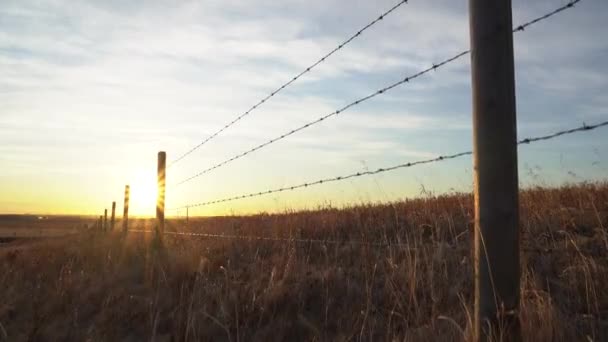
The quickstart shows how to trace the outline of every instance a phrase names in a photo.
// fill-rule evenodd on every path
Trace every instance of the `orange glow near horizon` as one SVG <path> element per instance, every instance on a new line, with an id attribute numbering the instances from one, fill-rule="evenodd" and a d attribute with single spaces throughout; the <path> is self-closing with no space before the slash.
<path id="1" fill-rule="evenodd" d="M 155 172 L 143 172 L 139 171 L 136 175 L 130 185 L 130 212 L 134 216 L 138 216 L 151 217 L 155 216 L 157 192 L 157 182 Z"/>

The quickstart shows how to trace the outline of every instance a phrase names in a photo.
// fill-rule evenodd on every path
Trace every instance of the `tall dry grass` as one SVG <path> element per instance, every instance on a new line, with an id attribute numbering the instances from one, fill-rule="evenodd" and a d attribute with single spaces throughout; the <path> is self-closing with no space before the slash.
<path id="1" fill-rule="evenodd" d="M 314 211 L 244 217 L 228 217 L 190 220 L 188 229 L 182 221 L 169 221 L 167 229 L 256 236 L 342 241 L 338 244 L 218 239 L 166 236 L 163 248 L 157 248 L 150 234 L 90 233 L 33 246 L 0 250 L 0 338 L 9 341 L 223 341 L 345 341 L 349 340 L 426 341 L 467 340 L 472 296 L 471 236 L 473 213 L 471 194 L 448 194 L 383 205 L 365 205 L 344 209 L 324 208 Z M 556 189 L 536 188 L 521 192 L 522 266 L 521 324 L 526 341 L 608 341 L 608 184 L 576 184 Z M 133 228 L 150 228 L 151 221 L 138 220 Z M 382 247 L 357 242 L 387 244 Z"/>

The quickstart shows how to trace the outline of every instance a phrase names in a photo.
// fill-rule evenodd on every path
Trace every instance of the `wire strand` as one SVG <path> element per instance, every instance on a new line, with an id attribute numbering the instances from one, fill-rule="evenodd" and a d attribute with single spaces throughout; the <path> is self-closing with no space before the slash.
<path id="1" fill-rule="evenodd" d="M 420 77 L 430 72 L 438 69 L 461 58 L 471 52 L 471 50 L 465 50 L 455 55 L 416 73 L 409 75 L 402 79 L 350 103 L 335 111 L 320 117 L 299 127 L 256 146 L 199 172 L 173 185 L 178 186 L 191 181 L 214 170 L 246 156 L 265 147 L 290 136 L 309 127 L 320 123 L 329 118 L 337 115 L 351 108 L 367 101 L 375 97 L 383 94 L 390 90 Z M 514 28 L 513 32 L 525 31 L 523 29 L 559 13 L 569 8 L 573 7 L 573 5 L 582 0 L 573 0 L 573 1 L 557 9 Z"/>
<path id="2" fill-rule="evenodd" d="M 227 124 L 179 157 L 170 163 L 167 167 L 170 167 L 185 158 L 211 140 L 252 112 L 271 98 L 289 86 L 304 75 L 312 71 L 313 69 L 354 40 L 367 30 L 382 20 L 400 7 L 408 2 L 408 0 L 402 0 L 365 26 L 318 60 L 285 83 L 255 104 L 246 111 L 238 116 Z"/>
<path id="3" fill-rule="evenodd" d="M 353 245 L 371 247 L 396 247 L 410 251 L 419 251 L 424 249 L 424 247 L 412 247 L 410 243 L 392 242 L 374 242 L 355 240 L 310 239 L 296 238 L 288 238 L 246 235 L 219 234 L 188 232 L 184 232 L 164 231 L 164 235 L 199 237 L 234 240 L 255 241 L 280 242 L 328 245 Z M 549 253 L 558 251 L 562 253 L 564 249 L 557 249 L 554 247 L 521 246 L 520 248 L 523 252 L 532 253 Z M 466 252 L 470 251 L 470 247 L 466 245 L 462 246 L 457 244 L 442 244 L 442 248 L 458 252 Z M 147 233 L 157 233 L 153 230 L 129 229 L 128 232 L 149 234 Z M 428 244 L 425 248 L 436 248 L 436 245 Z"/>
<path id="4" fill-rule="evenodd" d="M 270 241 L 287 242 L 306 243 L 329 244 L 350 244 L 370 246 L 380 247 L 397 246 L 407 246 L 405 243 L 387 243 L 371 242 L 352 240 L 342 240 L 320 239 L 311 239 L 291 238 L 269 237 L 246 235 L 219 234 L 186 232 L 178 232 L 166 231 L 162 234 L 172 235 L 202 237 L 214 238 L 235 239 L 256 241 Z M 154 233 L 154 230 L 145 230 L 129 229 L 130 232 L 147 233 Z M 408 246 L 410 250 L 415 250 L 420 248 L 413 248 Z"/>
<path id="5" fill-rule="evenodd" d="M 460 58 L 469 53 L 469 51 L 463 51 L 463 52 L 421 71 L 408 76 L 401 80 L 378 90 L 364 97 L 358 99 L 350 103 L 335 111 L 325 115 L 313 121 L 307 123 L 299 127 L 256 146 L 246 151 L 232 157 L 202 171 L 174 185 L 178 186 L 193 180 L 201 176 L 227 164 L 236 160 L 244 157 L 256 151 L 305 129 L 321 122 L 333 116 L 335 116 L 347 110 L 352 107 L 356 106 L 386 92 L 402 84 L 406 83 L 424 75 Z"/>
<path id="6" fill-rule="evenodd" d="M 290 186 L 282 187 L 265 191 L 252 193 L 236 196 L 210 201 L 187 205 L 180 207 L 170 209 L 171 211 L 180 209 L 205 206 L 242 199 L 256 197 L 280 192 L 289 191 L 332 182 L 342 181 L 348 179 L 364 176 L 374 175 L 398 169 L 407 168 L 419 165 L 426 164 L 459 158 L 468 155 L 472 155 L 472 151 L 465 151 L 453 154 L 445 155 L 434 158 L 412 162 L 403 163 L 389 167 L 376 169 L 377 170 L 353 173 L 348 175 L 321 179 L 316 181 Z M 516 145 L 528 144 L 540 141 L 544 141 L 571 134 L 578 132 L 589 131 L 602 127 L 608 126 L 608 120 L 594 125 L 583 124 L 582 126 L 576 128 L 560 131 L 542 136 L 527 138 L 518 141 Z"/>

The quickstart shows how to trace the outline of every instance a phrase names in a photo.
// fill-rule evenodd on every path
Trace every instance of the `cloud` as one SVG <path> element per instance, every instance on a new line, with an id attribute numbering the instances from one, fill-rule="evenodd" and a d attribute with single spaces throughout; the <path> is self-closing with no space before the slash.
<path id="1" fill-rule="evenodd" d="M 63 170 L 52 163 L 71 164 L 84 171 L 97 159 L 109 160 L 101 167 L 91 169 L 92 176 L 110 188 L 121 173 L 131 174 L 161 149 L 169 151 L 170 158 L 189 149 L 259 101 L 393 5 L 395 1 L 334 0 L 248 1 L 227 0 L 189 1 L 51 1 L 7 0 L 0 9 L 0 138 L 4 151 L 0 163 L 15 175 L 27 168 L 32 172 L 46 169 Z M 468 25 L 466 1 L 410 1 L 361 36 L 176 167 L 171 177 L 185 176 L 331 112 L 357 99 L 468 48 Z M 469 56 L 459 60 L 269 147 L 221 173 L 227 179 L 239 176 L 238 170 L 246 167 L 263 182 L 316 165 L 328 166 L 327 171 L 315 170 L 310 176 L 351 171 L 364 159 L 371 168 L 412 158 L 423 158 L 470 146 L 471 96 Z M 607 118 L 605 98 L 608 42 L 596 37 L 608 28 L 604 19 L 608 4 L 600 0 L 587 0 L 568 11 L 515 35 L 519 128 L 527 135 L 544 133 L 551 127 Z M 514 4 L 514 23 L 520 23 L 554 9 L 560 2 L 516 0 Z M 556 141 L 551 148 L 558 151 L 565 146 Z M 64 179 L 65 187 L 79 187 Z"/>

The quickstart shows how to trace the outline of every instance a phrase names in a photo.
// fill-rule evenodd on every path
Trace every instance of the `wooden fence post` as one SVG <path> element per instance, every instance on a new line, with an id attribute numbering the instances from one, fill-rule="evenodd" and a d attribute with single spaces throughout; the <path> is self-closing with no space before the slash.
<path id="1" fill-rule="evenodd" d="M 157 175 L 157 184 L 158 190 L 156 212 L 157 228 L 156 233 L 158 238 L 162 239 L 162 235 L 164 232 L 165 203 L 165 197 L 166 175 L 166 153 L 162 151 L 158 152 Z"/>
<path id="2" fill-rule="evenodd" d="M 475 286 L 474 337 L 476 341 L 494 340 L 511 341 L 521 339 L 518 313 L 520 286 L 518 184 L 517 143 L 513 43 L 512 36 L 512 9 L 510 0 L 469 0 L 473 115 L 474 186 L 475 194 Z"/>
<path id="3" fill-rule="evenodd" d="M 125 233 L 128 229 L 128 220 L 129 204 L 130 190 L 130 186 L 126 184 L 125 189 L 124 199 L 123 212 L 123 220 L 122 222 L 123 226 L 123 230 Z"/>
<path id="4" fill-rule="evenodd" d="M 103 231 L 107 231 L 108 226 L 107 225 L 107 217 L 108 209 L 105 209 L 104 212 L 103 229 Z"/>
<path id="5" fill-rule="evenodd" d="M 114 200 L 112 203 L 111 219 L 110 228 L 111 231 L 114 231 L 115 221 L 115 217 L 116 203 Z"/>

